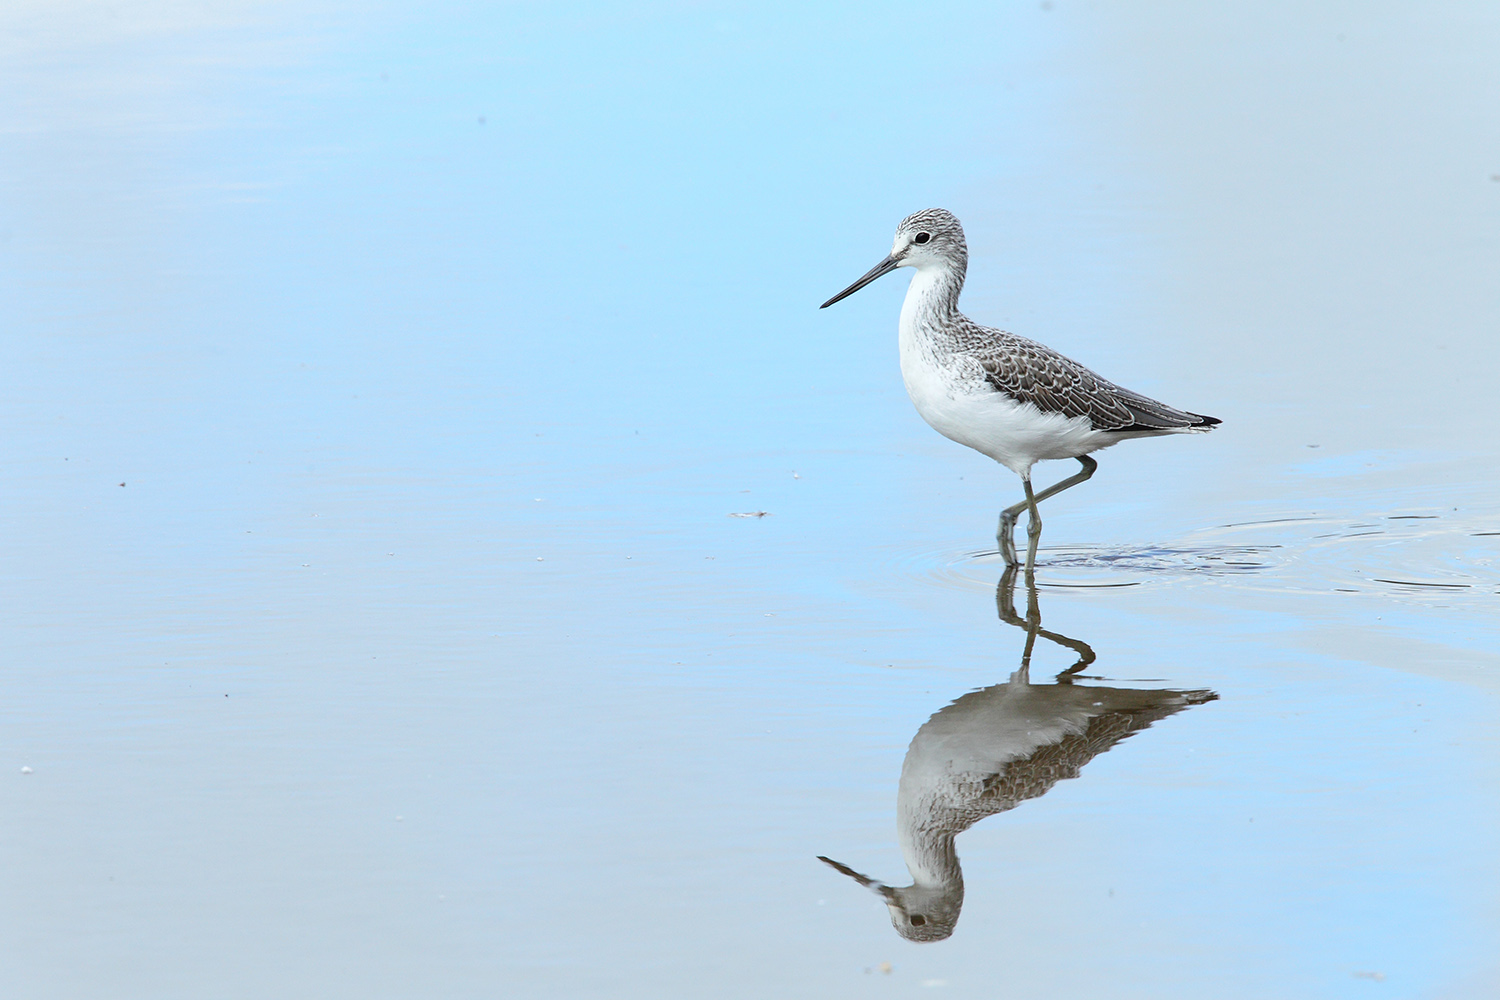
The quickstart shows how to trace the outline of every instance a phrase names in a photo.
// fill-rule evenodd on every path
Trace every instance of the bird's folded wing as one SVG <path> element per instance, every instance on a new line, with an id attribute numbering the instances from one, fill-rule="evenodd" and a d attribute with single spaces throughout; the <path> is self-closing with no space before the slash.
<path id="1" fill-rule="evenodd" d="M 999 771 L 985 779 L 981 800 L 986 815 L 1012 808 L 1022 801 L 1043 795 L 1060 780 L 1077 777 L 1082 767 L 1126 738 L 1158 721 L 1192 706 L 1215 700 L 1219 697 L 1209 690 L 1175 691 L 1079 688 L 1084 691 L 1097 691 L 1099 698 L 1118 703 L 1088 719 L 1083 731 L 1070 733 L 1055 742 L 1037 748 L 1025 757 L 1006 762 Z"/>
<path id="2" fill-rule="evenodd" d="M 1087 417 L 1095 430 L 1130 432 L 1158 430 L 1193 426 L 1201 422 L 1201 418 L 1112 384 L 1087 368 L 1035 342 L 1006 334 L 1003 342 L 987 345 L 978 357 L 991 387 L 1021 402 L 1030 402 L 1045 412 L 1054 412 L 1069 417 Z"/>

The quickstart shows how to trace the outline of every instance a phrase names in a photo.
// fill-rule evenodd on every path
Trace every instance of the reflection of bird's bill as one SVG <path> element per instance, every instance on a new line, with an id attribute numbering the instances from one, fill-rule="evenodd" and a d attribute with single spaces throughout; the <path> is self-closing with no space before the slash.
<path id="1" fill-rule="evenodd" d="M 824 856 L 818 856 L 818 859 L 839 872 L 852 878 L 861 885 L 882 896 L 888 901 L 894 901 L 894 890 L 889 886 L 860 873 L 843 864 Z"/>
<path id="2" fill-rule="evenodd" d="M 901 264 L 896 258 L 888 256 L 858 280 L 823 304 L 819 308 L 825 308 L 845 298 L 886 274 L 896 269 Z"/>

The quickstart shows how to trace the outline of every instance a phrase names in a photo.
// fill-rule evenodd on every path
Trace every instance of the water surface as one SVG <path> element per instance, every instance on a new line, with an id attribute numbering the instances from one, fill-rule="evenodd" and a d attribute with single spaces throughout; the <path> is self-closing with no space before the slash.
<path id="1" fill-rule="evenodd" d="M 11 3 L 4 14 L 4 288 L 0 840 L 7 853 L 0 935 L 8 997 L 701 996 L 1489 997 L 1500 988 L 1497 838 L 1500 555 L 1496 372 L 1500 16 L 1487 6 L 1272 4 L 1237 12 L 1167 4 L 1121 11 L 1062 1 L 1003 5 L 528 7 Z M 890 277 L 825 313 L 815 307 L 878 259 L 902 215 L 932 204 L 958 213 L 972 245 L 968 313 L 1054 345 L 1120 383 L 1225 421 L 1211 436 L 1131 442 L 1104 453 L 1095 479 L 1049 504 L 1036 603 L 1041 626 L 1094 652 L 1077 686 L 1216 694 L 1120 740 L 1047 788 L 957 835 L 966 895 L 951 937 L 917 944 L 895 934 L 882 902 L 816 857 L 901 885 L 897 787 L 912 736 L 961 698 L 1011 682 L 1027 632 L 997 615 L 993 519 L 1018 493 L 1013 476 L 926 429 L 905 399 L 894 354 L 901 279 Z M 1038 685 L 1077 662 L 1076 648 L 1039 639 L 1028 668 Z"/>

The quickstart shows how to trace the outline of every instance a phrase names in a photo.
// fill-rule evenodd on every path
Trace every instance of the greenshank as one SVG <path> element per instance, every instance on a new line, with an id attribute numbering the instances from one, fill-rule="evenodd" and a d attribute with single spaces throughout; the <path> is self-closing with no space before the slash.
<path id="1" fill-rule="evenodd" d="M 1091 370 L 1037 342 L 973 322 L 957 309 L 969 259 L 960 220 L 944 209 L 927 209 L 908 216 L 899 224 L 890 254 L 862 277 L 823 304 L 824 309 L 899 267 L 916 270 L 903 304 L 899 326 L 900 363 L 905 386 L 920 415 L 937 431 L 998 461 L 1021 476 L 1026 499 L 1001 511 L 997 536 L 1001 555 L 1009 566 L 1018 563 L 1013 536 L 1014 523 L 1023 509 L 1029 512 L 1027 570 L 1033 569 L 1042 525 L 1036 504 L 1090 478 L 1098 465 L 1090 453 L 1130 438 L 1209 431 L 1219 419 L 1178 409 L 1111 383 Z M 1079 472 L 1039 492 L 1032 491 L 1031 470 L 1037 461 L 1074 458 L 1083 466 Z"/>

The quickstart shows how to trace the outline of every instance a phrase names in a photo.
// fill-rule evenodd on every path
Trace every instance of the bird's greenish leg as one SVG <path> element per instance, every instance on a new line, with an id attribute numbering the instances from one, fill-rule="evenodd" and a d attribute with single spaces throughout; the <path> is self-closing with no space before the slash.
<path id="1" fill-rule="evenodd" d="M 1042 523 L 1037 505 L 1037 498 L 1033 491 L 1029 476 L 1023 479 L 1029 513 L 1027 529 L 1028 537 L 1028 549 L 1025 567 L 1025 575 L 1028 586 L 1034 586 L 1034 576 L 1035 562 L 1042 529 Z"/>
<path id="2" fill-rule="evenodd" d="M 1007 567 L 1013 567 L 1018 564 L 1013 535 L 1015 523 L 1020 510 L 1025 509 L 1024 502 L 1005 509 L 1000 514 L 997 538 L 1000 553 Z"/>
<path id="3" fill-rule="evenodd" d="M 1032 497 L 1029 476 L 1024 479 L 1029 498 L 1002 510 L 1000 516 L 997 537 L 1000 553 L 1007 565 L 1016 565 L 1018 561 L 1013 536 L 1014 525 L 1022 511 L 1032 511 L 1034 516 L 1034 505 L 1090 478 L 1097 468 L 1097 461 L 1086 455 L 1076 457 L 1082 466 L 1080 472 L 1051 486 Z"/>

